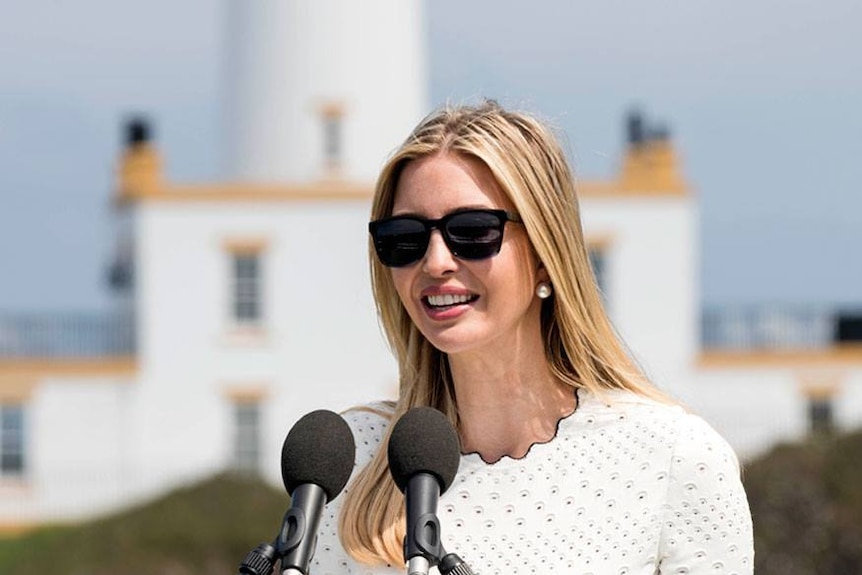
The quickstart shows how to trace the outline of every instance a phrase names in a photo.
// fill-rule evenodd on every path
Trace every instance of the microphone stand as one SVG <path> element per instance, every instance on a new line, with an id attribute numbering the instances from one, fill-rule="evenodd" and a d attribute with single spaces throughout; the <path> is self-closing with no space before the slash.
<path id="1" fill-rule="evenodd" d="M 307 575 L 298 567 L 307 563 L 313 553 L 313 544 L 311 550 L 300 545 L 306 536 L 313 537 L 312 541 L 316 542 L 316 532 L 320 514 L 325 501 L 322 497 L 305 496 L 306 492 L 318 493 L 311 484 L 298 486 L 294 493 L 294 500 L 308 500 L 305 509 L 292 505 L 284 515 L 279 533 L 271 544 L 262 543 L 248 553 L 241 563 L 237 575 L 272 575 L 276 561 L 281 561 L 282 575 Z"/>
<path id="2" fill-rule="evenodd" d="M 428 575 L 430 568 L 437 565 L 443 552 L 440 536 L 440 525 L 436 513 L 437 503 L 441 486 L 433 475 L 426 473 L 417 473 L 408 481 L 406 504 L 407 533 L 404 540 L 404 555 L 407 560 L 407 575 Z"/>
<path id="3" fill-rule="evenodd" d="M 274 569 L 274 564 L 278 560 L 276 546 L 278 542 L 278 538 L 271 544 L 262 543 L 248 553 L 241 563 L 239 568 L 238 575 L 271 575 Z M 471 568 L 456 553 L 448 553 L 441 547 L 442 557 L 439 561 L 438 568 L 441 575 L 475 575 Z M 428 573 L 431 565 L 429 561 L 423 557 L 418 556 L 411 559 L 408 563 L 408 574 L 419 573 Z"/>

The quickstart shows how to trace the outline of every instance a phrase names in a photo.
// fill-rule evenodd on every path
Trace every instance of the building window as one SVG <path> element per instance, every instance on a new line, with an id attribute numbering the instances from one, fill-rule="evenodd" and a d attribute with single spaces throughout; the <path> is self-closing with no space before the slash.
<path id="1" fill-rule="evenodd" d="M 262 319 L 262 297 L 261 258 L 259 253 L 233 253 L 232 258 L 232 298 L 231 307 L 233 320 L 238 324 L 246 325 L 250 324 L 255 325 L 260 323 Z"/>
<path id="2" fill-rule="evenodd" d="M 812 434 L 828 434 L 834 429 L 832 397 L 824 395 L 810 397 L 808 403 L 808 409 L 809 429 Z"/>
<path id="3" fill-rule="evenodd" d="M 840 393 L 842 374 L 830 372 L 816 372 L 814 373 L 806 373 L 801 376 L 801 389 L 805 398 L 809 432 L 813 435 L 822 435 L 831 433 L 835 428 L 835 402 Z"/>
<path id="4" fill-rule="evenodd" d="M 260 333 L 265 327 L 267 308 L 266 303 L 267 291 L 265 286 L 267 265 L 266 255 L 269 249 L 269 240 L 264 237 L 240 237 L 223 239 L 225 274 L 224 306 L 229 329 L 238 333 Z"/>
<path id="5" fill-rule="evenodd" d="M 324 135 L 325 147 L 324 149 L 326 162 L 329 167 L 336 167 L 341 163 L 342 147 L 342 120 L 340 116 L 329 116 L 324 118 Z"/>
<path id="6" fill-rule="evenodd" d="M 255 474 L 259 472 L 260 458 L 260 403 L 247 401 L 234 403 L 234 443 L 233 466 L 236 471 Z"/>
<path id="7" fill-rule="evenodd" d="M 20 476 L 24 474 L 25 468 L 24 437 L 24 406 L 12 404 L 0 406 L 0 476 Z"/>
<path id="8" fill-rule="evenodd" d="M 343 132 L 345 109 L 343 104 L 337 101 L 328 101 L 322 103 L 319 110 L 322 126 L 324 169 L 329 175 L 337 176 L 343 162 L 344 149 Z"/>

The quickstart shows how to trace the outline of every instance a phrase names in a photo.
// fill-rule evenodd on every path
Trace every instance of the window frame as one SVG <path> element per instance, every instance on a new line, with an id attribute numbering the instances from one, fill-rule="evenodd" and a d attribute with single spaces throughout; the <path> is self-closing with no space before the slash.
<path id="1" fill-rule="evenodd" d="M 321 148 L 324 174 L 330 177 L 338 177 L 344 163 L 345 151 L 345 127 L 346 107 L 343 102 L 336 100 L 328 100 L 320 102 L 318 109 L 321 126 Z"/>
<path id="2" fill-rule="evenodd" d="M 0 406 L 0 479 L 21 479 L 27 474 L 27 417 L 26 408 L 22 402 L 2 402 Z M 11 418 L 9 413 L 13 410 L 18 415 L 14 418 L 18 423 L 16 428 L 10 429 L 7 424 Z M 17 458 L 17 465 L 7 468 L 7 461 L 11 458 Z M 11 442 L 8 436 L 12 435 Z"/>
<path id="3" fill-rule="evenodd" d="M 246 238 L 244 239 L 227 239 L 223 246 L 226 253 L 225 273 L 226 277 L 226 292 L 225 313 L 230 326 L 244 331 L 262 329 L 267 321 L 266 278 L 268 241 L 260 238 Z M 243 271 L 253 270 L 250 274 L 244 275 Z M 247 262 L 243 268 L 243 261 Z"/>
<path id="4" fill-rule="evenodd" d="M 260 474 L 262 459 L 262 422 L 263 416 L 261 406 L 261 402 L 250 399 L 233 401 L 232 408 L 232 441 L 231 468 L 239 473 Z M 243 421 L 244 416 L 253 415 L 249 420 Z"/>

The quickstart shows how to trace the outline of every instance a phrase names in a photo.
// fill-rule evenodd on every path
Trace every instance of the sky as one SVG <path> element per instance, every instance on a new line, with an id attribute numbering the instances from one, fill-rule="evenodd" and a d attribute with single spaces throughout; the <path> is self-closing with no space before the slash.
<path id="1" fill-rule="evenodd" d="M 706 0 L 631 2 L 616 0 L 428 0 L 425 8 L 431 104 L 487 97 L 542 115 L 564 132 L 575 169 L 582 179 L 612 178 L 623 147 L 623 117 L 635 106 L 650 119 L 667 124 L 699 202 L 701 300 L 706 305 L 781 304 L 862 307 L 862 162 L 857 158 L 862 150 L 862 3 L 857 0 Z M 146 113 L 155 123 L 155 135 L 171 181 L 216 181 L 219 176 L 224 1 L 203 0 L 124 2 L 113 0 L 0 0 L 0 313 L 95 311 L 110 305 L 104 276 L 111 252 L 112 181 L 120 147 L 122 121 L 133 113 Z"/>

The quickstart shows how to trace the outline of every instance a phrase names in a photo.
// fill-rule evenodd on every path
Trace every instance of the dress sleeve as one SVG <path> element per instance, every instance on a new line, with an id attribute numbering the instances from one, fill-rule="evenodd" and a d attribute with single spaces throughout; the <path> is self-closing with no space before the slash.
<path id="1" fill-rule="evenodd" d="M 692 415 L 684 415 L 679 422 L 675 446 L 671 461 L 667 496 L 663 508 L 659 555 L 659 574 L 684 574 L 695 575 L 721 573 L 729 575 L 751 575 L 753 571 L 753 537 L 751 516 L 746 495 L 742 485 L 737 457 L 724 439 L 700 418 Z"/>

